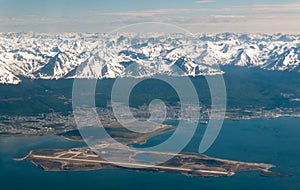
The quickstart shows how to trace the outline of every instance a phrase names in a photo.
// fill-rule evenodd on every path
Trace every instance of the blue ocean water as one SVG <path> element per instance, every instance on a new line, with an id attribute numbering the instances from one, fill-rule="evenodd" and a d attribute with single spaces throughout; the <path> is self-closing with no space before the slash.
<path id="1" fill-rule="evenodd" d="M 272 170 L 294 175 L 290 177 L 263 177 L 259 176 L 259 172 L 241 172 L 232 177 L 206 178 L 198 178 L 188 177 L 180 174 L 172 173 L 142 172 L 129 171 L 121 169 L 106 169 L 94 171 L 64 172 L 46 172 L 28 162 L 17 162 L 10 159 L 15 157 L 22 157 L 32 149 L 59 148 L 68 148 L 82 146 L 83 143 L 67 141 L 60 137 L 55 136 L 12 138 L 0 138 L 0 175 L 1 189 L 5 190 L 18 189 L 42 189 L 46 190 L 61 189 L 67 190 L 88 189 L 141 189 L 145 190 L 150 189 L 198 189 L 206 189 L 210 190 L 215 189 L 241 189 L 245 190 L 260 189 L 287 189 L 296 190 L 300 189 L 300 118 L 279 118 L 275 119 L 259 119 L 236 121 L 226 120 L 219 136 L 215 143 L 206 153 L 207 155 L 221 158 L 245 161 L 271 163 L 278 166 Z M 201 126 L 189 146 L 184 150 L 189 151 L 196 151 L 199 144 L 204 126 Z M 149 140 L 146 146 L 156 143 L 170 134 L 163 134 Z"/>

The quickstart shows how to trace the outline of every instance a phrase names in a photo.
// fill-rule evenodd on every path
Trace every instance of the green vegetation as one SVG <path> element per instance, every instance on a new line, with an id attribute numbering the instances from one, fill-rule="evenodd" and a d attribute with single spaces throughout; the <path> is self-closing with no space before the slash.
<path id="1" fill-rule="evenodd" d="M 300 106 L 300 101 L 292 101 L 290 100 L 300 98 L 300 74 L 291 72 L 266 71 L 239 67 L 223 67 L 226 72 L 224 76 L 227 90 L 228 108 L 240 108 L 263 107 L 271 109 L 277 107 L 287 107 L 292 108 Z M 21 79 L 24 81 L 18 85 L 0 85 L 0 115 L 33 115 L 42 113 L 57 112 L 67 112 L 72 111 L 72 89 L 73 79 L 51 80 L 37 80 Z M 140 105 L 147 104 L 154 99 L 161 99 L 170 104 L 177 103 L 179 100 L 178 95 L 172 87 L 164 82 L 154 79 L 148 79 L 138 84 L 133 90 L 130 97 L 130 105 L 135 107 Z M 105 107 L 108 100 L 110 100 L 110 95 L 114 79 L 98 80 L 95 99 L 97 107 Z M 198 92 L 201 103 L 207 106 L 210 106 L 210 95 L 208 86 L 205 77 L 199 77 L 191 78 Z"/>

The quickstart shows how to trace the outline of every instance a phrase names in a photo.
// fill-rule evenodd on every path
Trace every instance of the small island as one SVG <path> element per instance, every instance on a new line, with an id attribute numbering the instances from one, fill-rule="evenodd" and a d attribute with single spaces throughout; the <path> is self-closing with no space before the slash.
<path id="1" fill-rule="evenodd" d="M 271 164 L 246 162 L 234 161 L 209 157 L 203 154 L 183 153 L 178 154 L 157 152 L 134 152 L 134 157 L 131 153 L 133 159 L 140 154 L 147 155 L 153 158 L 161 156 L 165 154 L 172 154 L 173 158 L 163 164 L 155 165 L 132 163 L 126 163 L 110 162 L 101 158 L 88 147 L 84 147 L 82 148 L 76 148 L 64 150 L 59 149 L 47 150 L 37 150 L 31 151 L 25 158 L 20 159 L 29 161 L 46 171 L 79 171 L 94 170 L 106 168 L 122 168 L 131 170 L 142 171 L 171 172 L 181 173 L 182 174 L 195 177 L 209 177 L 232 176 L 237 172 L 244 171 L 261 171 L 261 176 L 287 176 L 277 172 L 271 172 L 270 168 L 276 167 Z M 105 151 L 105 146 L 102 150 Z"/>

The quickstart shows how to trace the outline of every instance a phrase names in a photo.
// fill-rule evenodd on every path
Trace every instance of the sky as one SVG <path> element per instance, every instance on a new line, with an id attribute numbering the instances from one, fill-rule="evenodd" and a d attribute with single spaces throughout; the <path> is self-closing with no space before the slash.
<path id="1" fill-rule="evenodd" d="M 146 22 L 160 22 L 175 25 L 193 33 L 216 33 L 227 32 L 250 33 L 283 33 L 300 34 L 300 0 L 254 0 L 250 1 L 244 0 L 142 0 L 38 0 L 0 0 L 0 32 L 60 32 L 109 32 L 128 25 Z"/>

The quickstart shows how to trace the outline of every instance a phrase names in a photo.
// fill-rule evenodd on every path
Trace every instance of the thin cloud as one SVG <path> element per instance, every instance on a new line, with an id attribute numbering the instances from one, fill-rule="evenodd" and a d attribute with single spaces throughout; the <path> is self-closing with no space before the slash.
<path id="1" fill-rule="evenodd" d="M 104 16 L 145 16 L 143 17 L 147 16 L 164 15 L 168 15 L 182 13 L 188 13 L 194 9 L 152 9 L 154 10 L 150 10 L 132 11 L 114 12 L 105 12 L 93 11 L 89 11 L 86 13 L 90 13 L 95 15 Z"/>
<path id="2" fill-rule="evenodd" d="M 212 15 L 212 17 L 217 18 L 222 18 L 220 19 L 226 18 L 231 19 L 240 18 L 244 18 L 247 16 L 243 15 Z"/>
<path id="3" fill-rule="evenodd" d="M 87 11 L 82 13 L 86 14 L 90 14 L 100 16 L 118 16 L 122 17 L 125 16 L 138 17 L 136 16 L 149 17 L 163 15 L 172 15 L 170 16 L 181 14 L 186 14 L 188 17 L 191 13 L 195 14 L 199 13 L 204 14 L 225 14 L 223 13 L 235 15 L 239 14 L 242 15 L 250 14 L 267 11 L 272 12 L 279 12 L 296 11 L 300 11 L 300 2 L 298 3 L 273 4 L 259 4 L 244 6 L 231 6 L 219 8 L 188 8 L 166 9 L 152 9 L 148 10 L 130 11 L 114 12 L 92 11 Z M 196 2 L 200 3 L 209 2 L 215 2 L 212 0 L 202 0 Z"/>
<path id="4" fill-rule="evenodd" d="M 260 5 L 256 5 L 254 6 L 254 10 L 265 11 L 291 11 L 300 10 L 300 3 L 298 2 L 294 3 L 279 4 L 263 5 L 265 4 Z"/>
<path id="5" fill-rule="evenodd" d="M 198 0 L 194 3 L 204 4 L 205 3 L 212 3 L 216 1 L 214 0 Z"/>

